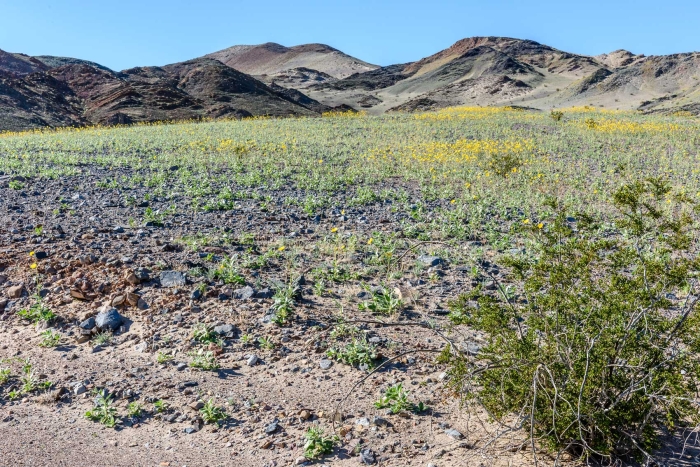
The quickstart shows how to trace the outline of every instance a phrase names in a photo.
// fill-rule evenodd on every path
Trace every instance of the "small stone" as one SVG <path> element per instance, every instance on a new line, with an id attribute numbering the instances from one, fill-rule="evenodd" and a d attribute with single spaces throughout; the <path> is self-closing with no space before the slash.
<path id="1" fill-rule="evenodd" d="M 442 258 L 436 256 L 422 255 L 417 258 L 419 262 L 432 267 L 437 266 L 443 263 L 443 262 Z"/>
<path id="2" fill-rule="evenodd" d="M 118 306 L 122 305 L 125 301 L 126 299 L 125 295 L 116 295 L 112 300 L 111 305 L 115 307 Z"/>
<path id="3" fill-rule="evenodd" d="M 370 423 L 369 419 L 364 417 L 357 420 L 356 425 L 364 427 L 369 427 Z"/>
<path id="4" fill-rule="evenodd" d="M 371 424 L 375 426 L 388 426 L 390 425 L 389 421 L 381 417 L 375 416 L 372 420 Z"/>
<path id="5" fill-rule="evenodd" d="M 256 291 L 254 295 L 254 298 L 261 299 L 267 299 L 272 298 L 273 294 L 273 292 L 268 288 L 263 288 L 263 289 Z"/>
<path id="6" fill-rule="evenodd" d="M 126 295 L 126 302 L 131 306 L 136 306 L 141 297 L 137 294 L 129 292 L 127 292 Z"/>
<path id="7" fill-rule="evenodd" d="M 147 351 L 148 347 L 148 344 L 145 340 L 134 346 L 134 351 L 142 353 Z"/>
<path id="8" fill-rule="evenodd" d="M 86 330 L 92 330 L 96 325 L 96 321 L 94 317 L 90 317 L 79 324 L 79 328 Z"/>
<path id="9" fill-rule="evenodd" d="M 102 330 L 106 330 L 115 331 L 120 327 L 123 321 L 123 318 L 115 308 L 107 308 L 100 312 L 95 319 L 97 327 Z"/>
<path id="10" fill-rule="evenodd" d="M 297 457 L 295 460 L 295 465 L 305 465 L 307 461 L 307 460 L 305 457 L 301 456 L 302 457 Z"/>
<path id="11" fill-rule="evenodd" d="M 8 298 L 12 299 L 15 298 L 20 298 L 22 294 L 24 289 L 24 285 L 16 285 L 18 286 L 13 286 L 8 288 L 7 291 Z"/>
<path id="12" fill-rule="evenodd" d="M 333 363 L 331 360 L 327 359 L 322 359 L 319 364 L 321 369 L 323 370 L 327 370 L 331 367 Z"/>
<path id="13" fill-rule="evenodd" d="M 190 404 L 190 408 L 197 411 L 204 407 L 205 404 L 201 401 L 196 401 Z"/>
<path id="14" fill-rule="evenodd" d="M 140 284 L 140 281 L 136 275 L 132 272 L 131 272 L 126 275 L 125 279 L 128 283 L 132 285 L 136 285 Z"/>
<path id="15" fill-rule="evenodd" d="M 194 427 L 190 426 L 183 429 L 184 433 L 188 434 L 192 434 L 196 432 L 198 430 Z"/>
<path id="16" fill-rule="evenodd" d="M 247 362 L 246 362 L 248 366 L 255 366 L 258 362 L 259 359 L 257 355 L 253 354 L 248 357 Z"/>
<path id="17" fill-rule="evenodd" d="M 272 423 L 268 424 L 264 429 L 264 432 L 269 435 L 274 433 L 278 430 L 279 426 L 279 421 L 275 419 Z"/>
<path id="18" fill-rule="evenodd" d="M 229 324 L 225 324 L 223 325 L 219 325 L 214 327 L 214 333 L 215 331 L 218 335 L 223 336 L 228 338 L 232 338 L 236 335 L 236 330 L 235 326 Z"/>
<path id="19" fill-rule="evenodd" d="M 77 383 L 73 388 L 73 394 L 76 395 L 80 395 L 85 393 L 88 391 L 86 386 L 82 383 Z"/>
<path id="20" fill-rule="evenodd" d="M 311 418 L 311 412 L 308 410 L 303 410 L 299 413 L 299 417 L 303 420 L 305 421 Z"/>
<path id="21" fill-rule="evenodd" d="M 183 371 L 187 368 L 187 364 L 183 362 L 181 362 L 177 364 L 176 369 L 179 371 Z"/>
<path id="22" fill-rule="evenodd" d="M 241 300 L 247 300 L 251 298 L 255 295 L 255 291 L 252 287 L 248 286 L 242 288 L 234 290 L 233 295 L 234 298 Z"/>
<path id="23" fill-rule="evenodd" d="M 182 287 L 186 285 L 186 279 L 185 274 L 175 271 L 163 271 L 160 275 L 160 282 L 161 286 L 166 287 Z"/>
<path id="24" fill-rule="evenodd" d="M 45 259 L 48 257 L 48 253 L 44 251 L 36 251 L 34 255 L 37 260 L 40 260 Z"/>
<path id="25" fill-rule="evenodd" d="M 376 456 L 374 452 L 369 449 L 365 449 L 360 452 L 360 462 L 367 465 L 371 465 L 376 463 Z"/>
<path id="26" fill-rule="evenodd" d="M 456 440 L 459 440 L 463 438 L 463 435 L 458 431 L 454 429 L 446 429 L 445 432 L 445 434 L 451 437 Z"/>

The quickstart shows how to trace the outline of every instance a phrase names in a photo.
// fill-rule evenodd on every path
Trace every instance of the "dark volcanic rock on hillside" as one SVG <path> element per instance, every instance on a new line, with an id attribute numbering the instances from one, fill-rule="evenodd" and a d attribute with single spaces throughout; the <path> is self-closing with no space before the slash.
<path id="1" fill-rule="evenodd" d="M 120 73 L 79 61 L 61 66 L 20 76 L 16 73 L 0 73 L 0 130 L 18 130 L 46 126 L 64 126 L 94 124 L 118 124 L 151 121 L 230 117 L 237 118 L 255 115 L 286 116 L 316 115 L 312 105 L 299 104 L 301 97 L 290 98 L 287 92 L 277 92 L 258 80 L 211 59 L 198 59 L 162 67 L 145 67 L 126 70 Z M 16 63 L 15 69 L 22 68 Z"/>

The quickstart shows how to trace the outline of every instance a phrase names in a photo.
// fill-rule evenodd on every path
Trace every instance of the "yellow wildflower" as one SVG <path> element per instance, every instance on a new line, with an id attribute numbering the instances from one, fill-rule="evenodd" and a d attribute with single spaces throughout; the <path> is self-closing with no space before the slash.
<path id="1" fill-rule="evenodd" d="M 337 227 L 333 227 L 331 230 L 332 234 L 333 233 L 337 232 L 338 228 Z"/>
<path id="2" fill-rule="evenodd" d="M 367 242 L 368 245 L 371 245 L 373 242 L 373 238 L 369 238 L 369 240 Z"/>
<path id="3" fill-rule="evenodd" d="M 32 263 L 30 266 L 31 269 L 36 269 L 37 267 L 37 263 Z"/>
<path id="4" fill-rule="evenodd" d="M 530 222 L 530 220 L 529 219 L 525 219 L 524 221 L 523 219 L 523 224 L 529 224 Z"/>
<path id="5" fill-rule="evenodd" d="M 285 246 L 281 246 L 278 248 L 278 252 L 279 250 L 280 252 L 285 250 Z"/>

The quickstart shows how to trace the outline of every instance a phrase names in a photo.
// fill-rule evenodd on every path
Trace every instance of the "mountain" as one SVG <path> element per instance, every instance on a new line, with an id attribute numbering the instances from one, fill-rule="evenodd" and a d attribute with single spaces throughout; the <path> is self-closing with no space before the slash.
<path id="1" fill-rule="evenodd" d="M 258 80 L 212 59 L 203 58 L 161 67 L 142 67 L 116 72 L 93 63 L 75 59 L 19 56 L 3 52 L 0 73 L 0 130 L 20 130 L 45 126 L 74 126 L 90 124 L 126 124 L 135 122 L 230 117 L 237 118 L 258 115 L 283 116 L 313 116 L 328 108 L 309 98 L 296 96 L 294 90 L 277 91 Z"/>
<path id="2" fill-rule="evenodd" d="M 326 105 L 347 105 L 364 108 L 374 115 L 388 111 L 424 111 L 459 105 L 517 105 L 545 109 L 582 105 L 593 105 L 616 109 L 639 109 L 644 111 L 669 112 L 683 109 L 697 114 L 700 101 L 700 54 L 694 53 L 648 57 L 621 50 L 592 57 L 562 51 L 533 41 L 499 37 L 474 37 L 461 40 L 444 50 L 412 63 L 389 66 L 351 75 L 342 79 L 313 84 L 302 89 L 308 96 Z"/>
<path id="3" fill-rule="evenodd" d="M 348 55 L 336 49 L 324 44 L 307 44 L 290 47 L 286 47 L 275 43 L 266 43 L 259 45 L 239 45 L 206 55 L 205 57 L 216 59 L 227 65 L 244 73 L 259 77 L 265 77 L 268 81 L 276 80 L 283 81 L 296 74 L 300 75 L 298 81 L 302 86 L 309 81 L 324 81 L 344 78 L 353 74 L 374 70 L 378 67 Z"/>
<path id="4" fill-rule="evenodd" d="M 310 44 L 288 47 L 273 43 L 236 46 L 189 61 L 158 67 L 141 67 L 116 72 L 96 63 L 75 58 L 27 55 L 0 51 L 0 130 L 19 130 L 44 126 L 71 126 L 95 124 L 123 124 L 146 121 L 231 117 L 237 118 L 255 115 L 286 116 L 315 116 L 332 109 L 364 109 L 372 115 L 392 111 L 424 111 L 459 105 L 514 105 L 546 110 L 570 106 L 591 105 L 614 109 L 634 109 L 651 113 L 669 113 L 681 110 L 700 115 L 700 53 L 696 52 L 660 56 L 647 56 L 623 50 L 592 56 L 569 53 L 534 41 L 500 37 L 473 37 L 458 41 L 448 48 L 414 62 L 377 67 L 324 44 Z"/>

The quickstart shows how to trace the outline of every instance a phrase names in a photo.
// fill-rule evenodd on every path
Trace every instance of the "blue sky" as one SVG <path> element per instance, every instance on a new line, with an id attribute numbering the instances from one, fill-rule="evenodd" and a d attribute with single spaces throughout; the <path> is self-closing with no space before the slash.
<path id="1" fill-rule="evenodd" d="M 116 70 L 145 65 L 162 65 L 192 58 L 233 45 L 277 42 L 288 46 L 311 42 L 326 43 L 356 57 L 381 65 L 413 61 L 445 48 L 461 38 L 479 35 L 496 35 L 531 39 L 567 51 L 592 55 L 622 48 L 649 55 L 700 50 L 700 0 L 576 0 L 478 0 L 359 0 L 349 1 L 327 0 L 195 0 L 141 1 L 45 0 L 0 0 L 0 49 L 34 55 L 61 55 L 93 60 Z"/>

